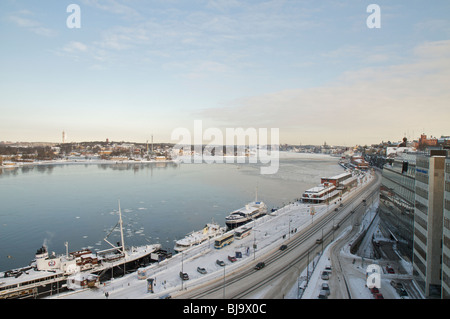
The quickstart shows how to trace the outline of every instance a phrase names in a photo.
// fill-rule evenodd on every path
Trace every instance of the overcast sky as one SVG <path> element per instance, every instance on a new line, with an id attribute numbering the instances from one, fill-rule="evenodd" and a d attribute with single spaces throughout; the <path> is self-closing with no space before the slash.
<path id="1" fill-rule="evenodd" d="M 413 140 L 423 132 L 432 136 L 450 135 L 450 4 L 449 0 L 345 1 L 323 1 L 152 0 L 40 0 L 1 0 L 0 5 L 0 141 L 39 141 L 60 142 L 63 129 L 69 141 L 105 140 L 146 142 L 153 134 L 156 141 L 170 142 L 171 132 L 180 127 L 191 129 L 195 120 L 203 120 L 203 128 L 280 128 L 280 143 L 348 145 L 377 143 L 383 141 L 400 141 L 404 135 Z M 366 21 L 370 14 L 366 9 L 373 2 L 381 8 L 381 28 L 368 28 Z M 71 14 L 66 9 L 72 3 L 79 5 L 81 28 L 68 28 L 66 21 Z"/>

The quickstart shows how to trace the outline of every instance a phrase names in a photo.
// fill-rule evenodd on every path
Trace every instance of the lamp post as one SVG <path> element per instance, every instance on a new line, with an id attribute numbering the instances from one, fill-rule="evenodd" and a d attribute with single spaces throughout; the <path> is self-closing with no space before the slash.
<path id="1" fill-rule="evenodd" d="M 226 267 L 224 264 L 224 268 L 223 281 L 223 299 L 225 299 L 225 271 Z"/>

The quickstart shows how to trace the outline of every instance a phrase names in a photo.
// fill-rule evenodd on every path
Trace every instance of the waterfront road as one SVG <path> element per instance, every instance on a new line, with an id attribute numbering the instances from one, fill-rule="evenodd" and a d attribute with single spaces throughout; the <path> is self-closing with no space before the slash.
<path id="1" fill-rule="evenodd" d="M 365 210 L 367 204 L 377 196 L 381 179 L 380 174 L 375 171 L 373 179 L 364 186 L 360 188 L 352 194 L 343 198 L 342 205 L 337 211 L 333 209 L 317 218 L 307 227 L 297 233 L 284 243 L 288 246 L 285 250 L 281 250 L 277 247 L 253 261 L 229 273 L 224 270 L 224 276 L 187 291 L 181 291 L 173 295 L 174 298 L 203 298 L 250 299 L 257 298 L 276 299 L 283 298 L 296 282 L 299 275 L 311 260 L 340 234 L 348 225 L 358 225 Z M 344 272 L 339 272 L 339 267 L 335 267 L 337 275 L 333 277 L 341 279 L 342 285 L 335 294 L 337 298 L 348 298 L 347 291 L 345 284 Z M 254 266 L 261 261 L 265 263 L 265 268 L 255 271 Z M 344 238 L 340 243 L 346 243 Z M 339 260 L 334 260 L 338 264 Z"/>

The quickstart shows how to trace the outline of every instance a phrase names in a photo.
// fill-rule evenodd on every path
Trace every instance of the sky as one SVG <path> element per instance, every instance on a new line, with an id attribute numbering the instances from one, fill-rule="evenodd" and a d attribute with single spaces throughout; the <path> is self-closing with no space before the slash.
<path id="1" fill-rule="evenodd" d="M 450 135 L 450 2 L 446 0 L 421 1 L 415 0 L 382 1 L 378 0 L 266 1 L 246 0 L 81 0 L 59 1 L 1 0 L 0 5 L 0 141 L 32 141 L 61 142 L 63 130 L 67 141 L 91 141 L 104 140 L 146 142 L 153 134 L 155 142 L 179 142 L 170 138 L 176 128 L 186 128 L 193 132 L 194 121 L 202 121 L 202 128 L 279 128 L 279 142 L 291 144 L 366 145 L 383 141 L 399 141 L 405 136 L 412 141 L 422 133 L 432 136 Z M 369 4 L 378 4 L 380 28 L 369 28 L 367 23 L 374 11 L 367 11 Z M 75 3 L 81 9 L 75 20 L 68 6 Z M 78 28 L 69 28 L 68 21 L 80 23 Z"/>

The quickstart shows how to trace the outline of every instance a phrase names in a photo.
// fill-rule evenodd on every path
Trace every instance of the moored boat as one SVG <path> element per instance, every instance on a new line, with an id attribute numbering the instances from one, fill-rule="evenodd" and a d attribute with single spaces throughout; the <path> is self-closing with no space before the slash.
<path id="1" fill-rule="evenodd" d="M 213 223 L 206 224 L 202 230 L 192 232 L 182 239 L 176 241 L 174 248 L 175 251 L 180 252 L 202 243 L 210 239 L 221 235 L 225 232 L 225 228 L 216 223 L 212 222 Z"/>

